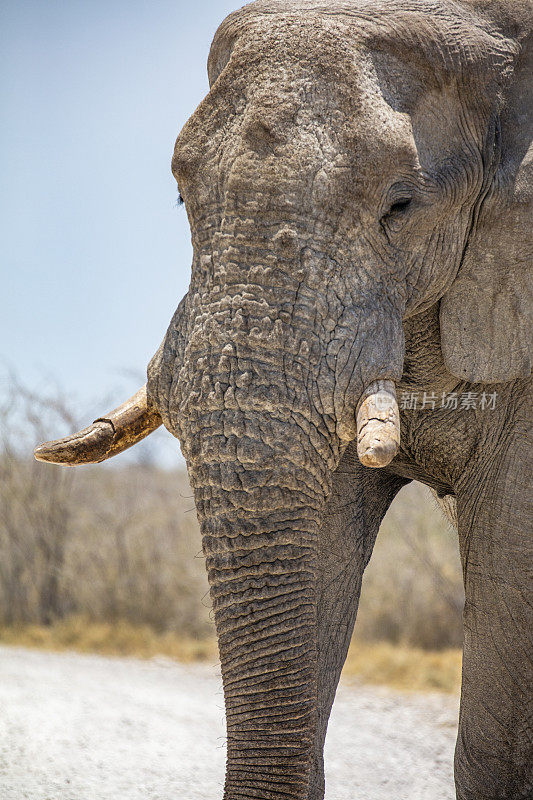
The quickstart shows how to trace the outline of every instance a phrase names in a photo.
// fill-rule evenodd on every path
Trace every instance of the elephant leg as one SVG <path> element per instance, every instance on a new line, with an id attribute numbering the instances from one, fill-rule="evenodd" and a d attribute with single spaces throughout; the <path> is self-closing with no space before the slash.
<path id="1" fill-rule="evenodd" d="M 320 532 L 318 608 L 318 721 L 310 783 L 309 800 L 322 800 L 325 793 L 323 751 L 328 722 L 338 683 L 348 650 L 356 617 L 363 573 L 369 561 L 381 521 L 399 489 L 410 481 L 379 470 L 366 469 L 360 465 L 354 445 L 349 446 L 334 477 L 332 490 L 325 509 Z"/>
<path id="2" fill-rule="evenodd" d="M 525 423 L 524 429 L 504 443 L 505 452 L 493 460 L 490 468 L 470 474 L 458 498 L 459 532 L 465 587 L 463 680 L 458 741 L 456 746 L 455 771 L 458 800 L 530 800 L 533 796 L 533 709 L 531 689 L 533 682 L 533 590 L 532 582 L 533 544 L 530 527 L 533 514 L 532 484 L 533 466 L 531 433 Z"/>

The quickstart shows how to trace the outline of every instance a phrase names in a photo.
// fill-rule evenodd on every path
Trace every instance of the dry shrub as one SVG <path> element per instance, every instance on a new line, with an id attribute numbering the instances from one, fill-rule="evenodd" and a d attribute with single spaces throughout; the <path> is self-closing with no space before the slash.
<path id="1" fill-rule="evenodd" d="M 458 547 L 457 533 L 446 520 L 427 488 L 414 482 L 401 490 L 393 503 L 381 527 L 371 561 L 364 576 L 355 634 L 359 639 L 369 641 L 384 641 L 432 650 L 461 647 L 462 643 L 462 614 L 464 595 Z"/>
<path id="2" fill-rule="evenodd" d="M 156 631 L 178 631 L 181 635 L 200 638 L 212 636 L 213 626 L 209 618 L 208 588 L 193 500 L 184 470 L 164 471 L 144 463 L 115 468 L 108 465 L 72 469 L 36 463 L 29 454 L 36 443 L 57 435 L 58 429 L 75 428 L 76 424 L 59 399 L 41 400 L 14 383 L 0 408 L 1 435 L 0 464 L 0 626 L 49 625 L 72 616 L 95 622 L 128 623 L 135 626 L 148 625 Z"/>
<path id="3" fill-rule="evenodd" d="M 156 631 L 175 630 L 185 635 L 202 637 L 212 634 L 205 567 L 194 509 L 187 480 L 183 471 L 161 472 L 153 468 L 134 466 L 121 469 L 85 468 L 73 477 L 63 474 L 65 469 L 19 461 L 12 461 L 1 469 L 11 480 L 0 482 L 0 502 L 4 511 L 0 514 L 0 624 L 50 624 L 60 619 L 80 615 L 97 622 L 128 622 L 134 625 L 149 625 Z"/>
<path id="4" fill-rule="evenodd" d="M 63 590 L 71 605 L 70 613 L 88 615 L 92 620 L 118 622 L 125 621 L 135 625 L 147 624 L 157 631 L 173 630 L 189 636 L 205 636 L 211 634 L 213 625 L 209 620 L 208 588 L 197 520 L 188 482 L 184 471 L 166 472 L 150 467 L 133 466 L 119 470 L 92 468 L 76 488 L 80 511 L 76 533 L 71 539 L 63 575 Z"/>

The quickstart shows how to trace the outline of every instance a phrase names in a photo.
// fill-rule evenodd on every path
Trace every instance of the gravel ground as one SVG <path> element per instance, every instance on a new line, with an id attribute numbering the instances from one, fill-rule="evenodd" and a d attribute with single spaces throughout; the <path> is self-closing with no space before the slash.
<path id="1" fill-rule="evenodd" d="M 144 661 L 72 654 L 57 654 L 0 647 L 0 797 L 5 800 L 179 800 L 221 800 L 224 765 L 224 735 L 223 702 L 220 676 L 215 668 L 179 665 L 163 659 Z M 327 800 L 447 800 L 454 798 L 452 764 L 457 712 L 457 700 L 438 696 L 405 695 L 344 683 L 339 691 L 329 727 L 326 751 L 327 777 Z"/>

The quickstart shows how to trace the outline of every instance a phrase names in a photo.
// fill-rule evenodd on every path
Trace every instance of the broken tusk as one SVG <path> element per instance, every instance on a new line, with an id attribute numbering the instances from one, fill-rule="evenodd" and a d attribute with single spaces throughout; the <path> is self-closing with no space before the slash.
<path id="1" fill-rule="evenodd" d="M 400 442 L 400 419 L 394 383 L 388 380 L 381 380 L 373 383 L 365 390 L 359 402 L 356 414 L 357 426 L 357 450 L 359 459 L 364 466 L 374 468 L 386 467 L 398 453 Z"/>
<path id="2" fill-rule="evenodd" d="M 34 455 L 37 461 L 73 466 L 84 464 L 99 463 L 127 449 L 143 439 L 163 424 L 159 413 L 148 404 L 146 384 L 130 399 L 104 417 L 98 419 L 89 427 L 69 437 L 45 443 L 34 449 Z"/>

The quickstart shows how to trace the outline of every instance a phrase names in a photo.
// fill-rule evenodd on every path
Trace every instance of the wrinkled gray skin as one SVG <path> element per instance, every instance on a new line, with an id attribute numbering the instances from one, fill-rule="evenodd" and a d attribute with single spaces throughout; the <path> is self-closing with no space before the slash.
<path id="1" fill-rule="evenodd" d="M 463 685 L 455 770 L 459 800 L 524 800 L 533 796 L 531 516 L 532 512 L 532 194 L 532 0 L 332 0 L 259 0 L 226 19 L 215 37 L 209 61 L 211 90 L 178 137 L 172 166 L 189 215 L 194 248 L 191 285 L 148 372 L 148 391 L 169 430 L 179 437 L 190 474 L 203 535 L 222 664 L 228 728 L 227 798 L 323 798 L 324 786 L 322 751 L 328 717 L 356 615 L 361 581 L 382 518 L 399 488 L 415 477 L 448 498 L 455 496 L 466 592 Z M 398 391 L 436 393 L 435 411 L 401 411 L 402 450 L 389 467 L 373 470 L 360 466 L 355 451 L 355 408 L 365 386 L 378 379 L 395 380 Z M 442 392 L 497 392 L 496 410 L 441 409 Z"/>

